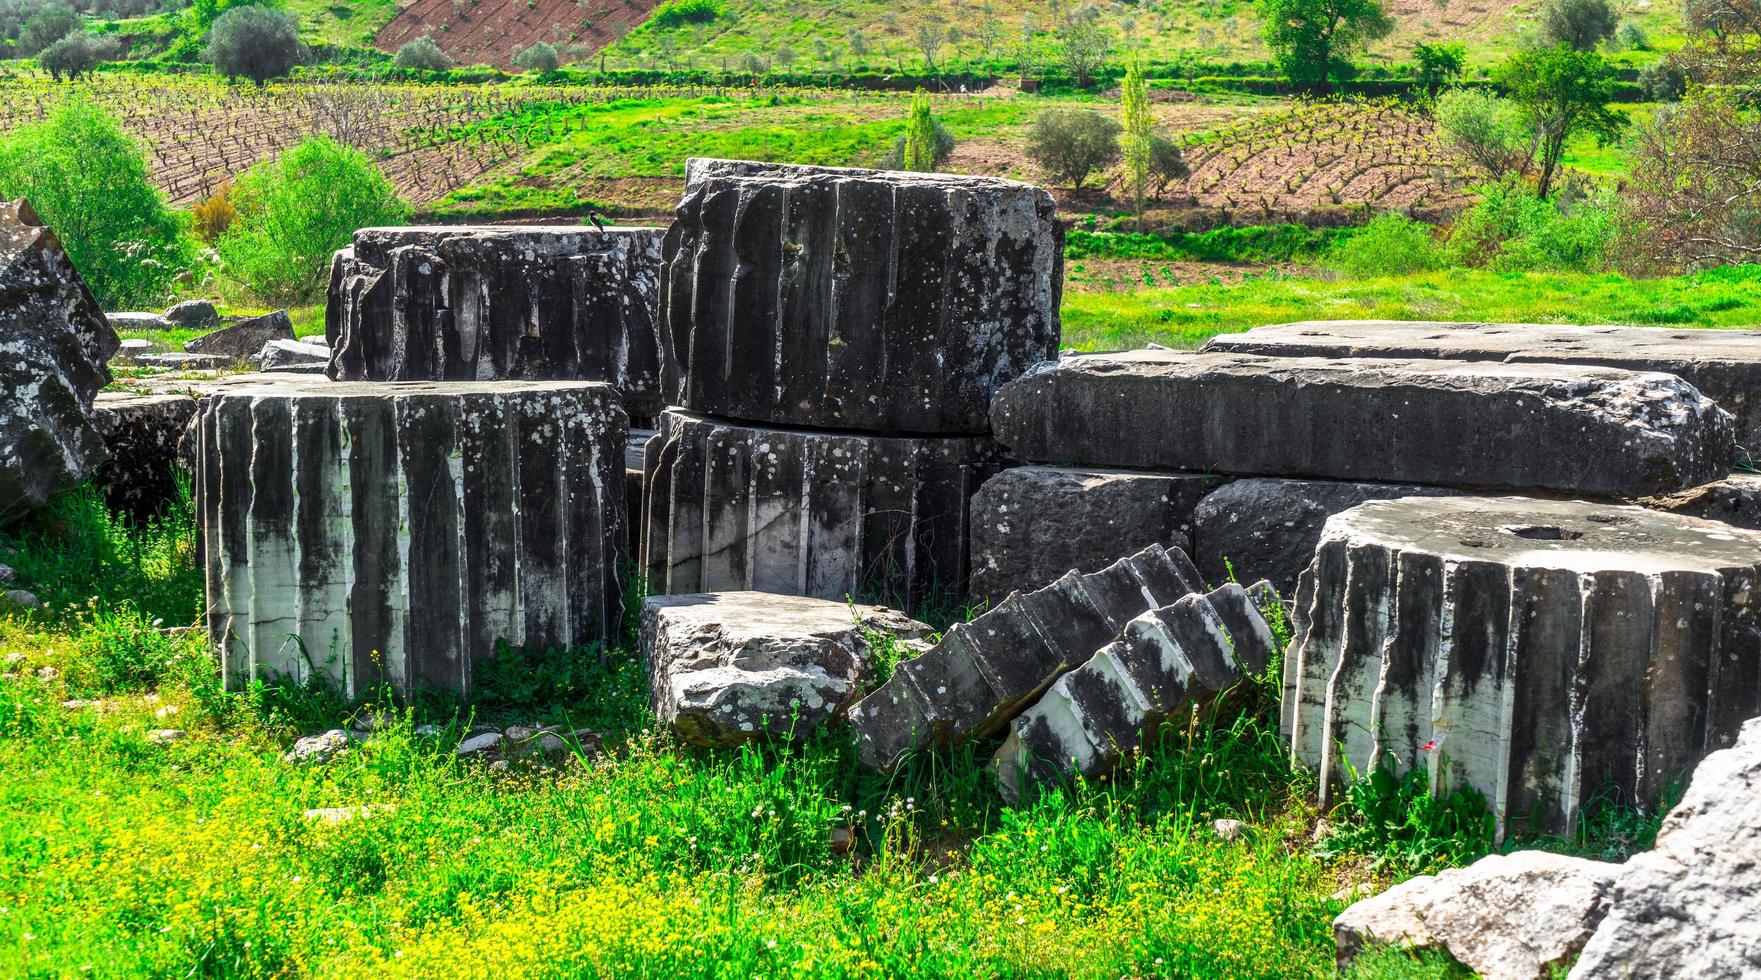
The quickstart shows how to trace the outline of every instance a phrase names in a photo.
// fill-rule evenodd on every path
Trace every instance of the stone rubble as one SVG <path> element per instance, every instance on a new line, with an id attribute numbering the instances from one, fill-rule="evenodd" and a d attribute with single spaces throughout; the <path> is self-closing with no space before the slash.
<path id="1" fill-rule="evenodd" d="M 257 355 L 266 345 L 276 341 L 293 342 L 295 338 L 291 321 L 285 309 L 246 319 L 185 342 L 184 349 L 186 353 L 221 356 L 235 362 L 244 362 Z"/>
<path id="2" fill-rule="evenodd" d="M 252 358 L 259 371 L 272 372 L 323 374 L 327 369 L 331 354 L 330 349 L 326 345 L 289 339 L 277 339 L 266 342 Z"/>
<path id="3" fill-rule="evenodd" d="M 222 321 L 215 304 L 209 301 L 197 299 L 179 302 L 166 310 L 160 315 L 162 319 L 175 327 L 186 329 L 211 329 L 219 326 Z"/>
<path id="4" fill-rule="evenodd" d="M 870 638 L 877 635 L 908 641 L 928 635 L 931 627 L 884 607 L 768 593 L 735 591 L 695 595 L 651 596 L 643 602 L 640 642 L 651 681 L 651 707 L 658 721 L 675 731 L 686 744 L 727 746 L 755 740 L 803 740 L 826 724 L 840 719 L 875 676 Z"/>

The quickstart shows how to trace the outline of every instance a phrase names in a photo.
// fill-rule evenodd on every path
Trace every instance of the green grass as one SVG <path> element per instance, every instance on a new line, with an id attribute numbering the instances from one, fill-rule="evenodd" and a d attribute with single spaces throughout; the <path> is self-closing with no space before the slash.
<path id="1" fill-rule="evenodd" d="M 1192 347 L 1215 335 L 1270 323 L 1314 319 L 1420 319 L 1706 327 L 1743 327 L 1761 321 L 1761 266 L 1744 266 L 1668 278 L 1633 279 L 1617 274 L 1512 274 L 1456 269 L 1399 278 L 1335 279 L 1269 275 L 1229 285 L 1202 283 L 1121 292 L 1069 290 L 1065 294 L 1063 314 L 1064 344 L 1083 350 L 1112 350 L 1139 347 L 1152 342 L 1174 347 Z"/>

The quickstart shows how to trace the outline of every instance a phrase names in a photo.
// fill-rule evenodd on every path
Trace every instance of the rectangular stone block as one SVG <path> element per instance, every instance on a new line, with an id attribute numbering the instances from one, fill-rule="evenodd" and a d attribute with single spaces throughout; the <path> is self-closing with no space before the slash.
<path id="1" fill-rule="evenodd" d="M 1562 490 L 1586 494 L 1637 497 L 1680 489 L 1723 477 L 1733 450 L 1731 416 L 1690 385 L 1671 375 L 1586 366 L 1422 360 L 1287 358 L 1239 354 L 1148 350 L 1066 358 L 1003 386 L 991 408 L 997 440 L 1018 457 L 1034 462 L 1477 487 Z"/>
<path id="2" fill-rule="evenodd" d="M 1012 592 L 1032 592 L 1070 571 L 1093 572 L 1152 543 L 1192 551 L 1192 514 L 1200 499 L 1223 482 L 1224 477 L 1195 473 L 1157 473 L 1047 466 L 1023 466 L 1002 471 L 980 487 L 972 502 L 971 560 L 973 568 L 969 596 L 999 603 Z"/>
<path id="3" fill-rule="evenodd" d="M 469 692 L 472 664 L 495 653 L 497 642 L 534 648 L 583 648 L 615 637 L 622 612 L 625 416 L 615 388 L 588 382 L 347 383 L 290 376 L 225 386 L 202 401 L 197 420 L 198 496 L 203 537 L 210 637 L 219 649 L 227 685 L 236 690 L 254 679 L 323 680 L 352 697 L 378 684 Z"/>
<path id="4" fill-rule="evenodd" d="M 326 335 L 333 352 L 329 372 L 332 379 L 392 381 L 584 380 L 608 382 L 622 391 L 631 415 L 648 416 L 660 410 L 660 349 L 655 317 L 663 229 L 572 226 L 419 226 L 360 229 L 352 245 L 334 256 L 326 314 Z"/>
<path id="5" fill-rule="evenodd" d="M 834 599 L 853 596 L 914 610 L 927 604 L 955 608 L 967 577 L 966 547 L 969 497 L 998 464 L 992 442 L 982 437 L 902 437 L 757 427 L 671 410 L 661 416 L 659 434 L 645 447 L 645 543 L 641 557 L 650 589 L 657 594 L 751 590 Z"/>
<path id="6" fill-rule="evenodd" d="M 1761 331 L 1638 327 L 1606 325 L 1586 326 L 1464 322 L 1392 321 L 1311 321 L 1262 326 L 1242 333 L 1217 336 L 1204 345 L 1207 351 L 1289 356 L 1348 358 L 1438 358 L 1454 360 L 1578 364 L 1673 374 L 1687 381 L 1736 417 L 1736 443 L 1751 454 L 1761 453 Z"/>
<path id="7" fill-rule="evenodd" d="M 1050 195 L 1037 187 L 995 178 L 698 159 L 688 162 L 685 194 L 666 240 L 659 316 L 667 350 L 669 403 L 695 412 L 758 423 L 896 433 L 983 434 L 989 429 L 986 408 L 997 386 L 1054 354 L 1059 336 L 1063 236 Z"/>

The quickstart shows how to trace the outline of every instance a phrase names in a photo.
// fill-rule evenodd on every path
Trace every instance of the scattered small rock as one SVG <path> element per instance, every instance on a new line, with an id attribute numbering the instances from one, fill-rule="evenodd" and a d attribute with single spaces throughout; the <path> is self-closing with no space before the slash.
<path id="1" fill-rule="evenodd" d="M 164 719 L 175 715 L 181 713 L 181 707 L 174 705 L 166 705 L 156 710 L 154 714 L 156 719 Z"/>
<path id="2" fill-rule="evenodd" d="M 88 708 L 95 708 L 101 703 L 97 700 L 87 699 L 70 699 L 60 702 L 61 707 L 68 710 L 82 710 Z"/>
<path id="3" fill-rule="evenodd" d="M 186 737 L 187 733 L 183 730 L 166 728 L 152 730 L 147 733 L 147 739 L 155 745 L 168 745 Z"/>
<path id="4" fill-rule="evenodd" d="M 395 804 L 372 804 L 367 805 L 304 809 L 302 816 L 306 819 L 329 824 L 339 823 L 359 817 L 369 817 L 379 814 L 388 814 L 396 811 Z"/>
<path id="5" fill-rule="evenodd" d="M 52 666 L 45 665 L 41 667 L 35 672 L 35 676 L 40 680 L 47 682 L 57 679 L 60 675 L 58 669 Z"/>
<path id="6" fill-rule="evenodd" d="M 458 756 L 466 756 L 484 752 L 497 746 L 503 741 L 503 735 L 498 732 L 487 732 L 482 734 L 471 736 L 459 744 L 455 751 Z"/>
<path id="7" fill-rule="evenodd" d="M 283 760 L 289 763 L 326 762 L 345 750 L 354 739 L 351 734 L 340 729 L 332 729 L 317 735 L 299 738 L 283 756 Z"/>
<path id="8" fill-rule="evenodd" d="M 1213 831 L 1221 840 L 1233 842 L 1239 839 L 1244 834 L 1245 826 L 1241 820 L 1225 818 L 1215 820 L 1212 825 Z"/>
<path id="9" fill-rule="evenodd" d="M 443 734 L 446 730 L 445 726 L 430 723 L 417 726 L 414 730 L 414 734 L 420 737 L 433 737 Z"/>
<path id="10" fill-rule="evenodd" d="M 173 305 L 161 315 L 164 320 L 183 328 L 196 329 L 215 326 L 220 323 L 220 317 L 217 309 L 212 302 L 205 300 L 187 300 Z"/>
<path id="11" fill-rule="evenodd" d="M 22 665 L 27 659 L 27 655 L 21 652 L 15 652 L 7 655 L 5 659 L 5 665 L 8 667 L 17 667 Z"/>
<path id="12" fill-rule="evenodd" d="M 529 740 L 539 733 L 540 729 L 532 726 L 514 725 L 504 729 L 502 733 L 508 740 L 515 742 L 524 742 Z"/>
<path id="13" fill-rule="evenodd" d="M 117 358 L 131 361 L 153 352 L 153 344 L 146 339 L 136 338 L 120 340 Z"/>
<path id="14" fill-rule="evenodd" d="M 147 312 L 114 312 L 106 314 L 106 319 L 112 328 L 118 330 L 167 330 L 173 327 L 172 323 L 159 314 Z"/>
<path id="15" fill-rule="evenodd" d="M 831 830 L 829 837 L 829 847 L 833 853 L 841 855 L 849 854 L 854 845 L 854 833 L 847 827 L 836 827 Z"/>
<path id="16" fill-rule="evenodd" d="M 567 742 L 559 735 L 553 732 L 544 732 L 539 735 L 536 743 L 538 750 L 546 754 L 556 753 L 564 750 L 567 746 Z"/>
<path id="17" fill-rule="evenodd" d="M 41 608 L 41 602 L 35 594 L 23 589 L 14 589 L 5 592 L 3 597 L 5 605 L 26 609 L 34 609 Z"/>
<path id="18" fill-rule="evenodd" d="M 17 580 L 17 572 L 11 567 L 0 563 L 0 584 L 11 584 Z"/>

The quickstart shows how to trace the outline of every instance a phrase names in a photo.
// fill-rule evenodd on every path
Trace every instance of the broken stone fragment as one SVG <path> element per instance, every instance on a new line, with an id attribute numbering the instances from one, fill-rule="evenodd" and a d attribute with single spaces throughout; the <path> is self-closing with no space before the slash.
<path id="1" fill-rule="evenodd" d="M 1437 358 L 1455 360 L 1588 365 L 1671 374 L 1684 379 L 1736 418 L 1736 444 L 1751 452 L 1761 452 L 1761 358 L 1761 331 L 1491 323 L 1372 321 L 1320 321 L 1272 325 L 1214 338 L 1204 346 L 1207 351 L 1338 358 Z"/>
<path id="2" fill-rule="evenodd" d="M 147 312 L 112 312 L 106 314 L 106 318 L 112 328 L 118 331 L 169 330 L 174 328 L 174 324 L 159 314 Z"/>
<path id="3" fill-rule="evenodd" d="M 1336 918 L 1333 925 L 1340 971 L 1345 972 L 1360 954 L 1378 944 L 1443 952 L 1488 980 L 1548 980 L 1570 965 L 1608 913 L 1616 882 L 1623 870 L 1620 865 L 1540 851 L 1528 850 L 1482 858 L 1468 867 L 1412 878 L 1376 896 L 1357 902 Z"/>
<path id="4" fill-rule="evenodd" d="M 196 299 L 179 302 L 166 310 L 160 316 L 167 322 L 182 329 L 207 329 L 219 326 L 221 321 L 216 305 L 207 300 Z"/>
<path id="5" fill-rule="evenodd" d="M 1373 501 L 1331 518 L 1296 598 L 1296 642 L 1285 662 L 1283 726 L 1296 760 L 1321 771 L 1323 808 L 1346 772 L 1425 765 L 1436 793 L 1470 785 L 1484 794 L 1500 831 L 1568 833 L 1583 808 L 1600 799 L 1654 806 L 1705 752 L 1730 742 L 1742 721 L 1761 709 L 1761 533 L 1635 507 L 1528 498 L 1464 496 Z"/>
<path id="6" fill-rule="evenodd" d="M 330 356 L 330 349 L 324 345 L 288 339 L 278 339 L 266 342 L 253 358 L 260 371 L 295 373 L 325 373 Z"/>
<path id="7" fill-rule="evenodd" d="M 245 361 L 256 355 L 266 345 L 276 341 L 292 342 L 295 338 L 291 321 L 285 310 L 278 310 L 267 314 L 246 319 L 186 342 L 183 347 L 187 353 L 219 355 L 235 362 Z"/>
<path id="8" fill-rule="evenodd" d="M 657 719 L 691 745 L 728 745 L 757 740 L 802 740 L 828 722 L 839 720 L 875 674 L 870 638 L 916 639 L 928 635 L 931 627 L 883 607 L 756 592 L 652 596 L 643 605 L 641 639 L 651 682 L 651 706 Z"/>
<path id="9" fill-rule="evenodd" d="M 654 316 L 663 229 L 559 226 L 438 226 L 361 229 L 333 261 L 326 315 L 326 338 L 335 355 L 329 376 L 342 380 L 420 380 L 575 379 L 607 382 L 622 391 L 631 416 L 653 416 L 662 406 L 659 385 L 660 351 Z"/>
<path id="10" fill-rule="evenodd" d="M 1247 478 L 1224 485 L 1200 500 L 1192 512 L 1194 547 L 1191 555 L 1208 582 L 1266 579 L 1283 595 L 1293 595 L 1300 574 L 1308 567 L 1327 519 L 1366 501 L 1411 496 L 1443 496 L 1459 492 L 1443 488 L 1395 484 L 1261 478 Z"/>
<path id="11" fill-rule="evenodd" d="M 666 240 L 660 304 L 670 403 L 697 412 L 756 423 L 896 433 L 982 434 L 989 430 L 986 408 L 997 386 L 1055 354 L 1059 330 L 1063 235 L 1051 196 L 1037 187 L 996 178 L 695 159 L 687 162 L 685 192 Z"/>
<path id="12" fill-rule="evenodd" d="M 197 415 L 197 493 L 204 544 L 209 635 L 220 650 L 226 684 L 236 690 L 254 679 L 325 680 L 350 698 L 378 684 L 469 692 L 473 663 L 494 654 L 500 641 L 516 647 L 582 649 L 614 637 L 621 615 L 624 551 L 622 474 L 626 422 L 618 392 L 606 385 L 586 382 L 462 382 L 387 384 L 261 374 L 250 381 L 218 386 Z"/>
<path id="13" fill-rule="evenodd" d="M 110 507 L 144 518 L 157 513 L 178 495 L 177 449 L 184 432 L 196 412 L 197 399 L 183 394 L 136 394 L 128 392 L 100 392 L 93 404 L 91 418 L 108 451 L 108 459 L 95 475 Z"/>
<path id="14" fill-rule="evenodd" d="M 1190 473 L 1157 473 L 1045 466 L 1025 466 L 1005 470 L 985 482 L 971 500 L 971 598 L 999 603 L 1012 592 L 1037 590 L 1071 570 L 1090 573 L 1154 543 L 1191 551 L 1193 513 L 1201 498 L 1222 483 L 1222 477 Z M 1211 575 L 1211 581 L 1224 581 L 1228 576 Z"/>
<path id="15" fill-rule="evenodd" d="M 931 651 L 900 663 L 889 680 L 850 710 L 862 762 L 875 768 L 891 768 L 911 752 L 998 731 L 1064 673 L 1083 662 L 1140 614 L 1203 588 L 1185 553 L 1153 545 L 1087 575 L 1071 571 L 1050 585 L 1030 593 L 1016 593 L 991 610 L 949 629 Z"/>
<path id="16" fill-rule="evenodd" d="M 316 735 L 299 738 L 295 742 L 283 756 L 283 761 L 292 764 L 328 762 L 345 750 L 357 737 L 341 729 L 332 729 Z"/>
<path id="17" fill-rule="evenodd" d="M 1005 801 L 1017 803 L 1031 784 L 1053 783 L 1073 775 L 1094 776 L 1108 772 L 1177 713 L 1206 703 L 1247 676 L 1263 671 L 1275 651 L 1275 638 L 1246 590 L 1231 583 L 1208 594 L 1192 593 L 1136 617 L 1079 667 L 1059 677 L 1037 701 L 1012 719 L 1010 735 L 992 760 Z"/>
<path id="18" fill-rule="evenodd" d="M 104 445 L 88 416 L 94 395 L 111 381 L 108 363 L 119 347 L 118 337 L 53 232 L 42 225 L 26 201 L 0 202 L 0 390 L 6 393 L 0 400 L 0 522 L 19 516 L 90 476 L 105 457 Z"/>
<path id="19" fill-rule="evenodd" d="M 1036 462 L 1436 485 L 1565 490 L 1588 494 L 1636 497 L 1670 492 L 1724 477 L 1733 451 L 1731 415 L 1676 376 L 1587 366 L 1418 360 L 1287 358 L 1240 354 L 1136 351 L 1066 358 L 1001 387 L 991 409 L 997 440 L 1016 457 Z"/>
<path id="20" fill-rule="evenodd" d="M 757 427 L 668 410 L 644 453 L 646 504 L 643 562 L 650 590 L 662 595 L 738 590 L 883 602 L 913 611 L 927 601 L 954 604 L 967 581 L 968 499 L 997 465 L 993 445 L 983 437 L 900 437 Z"/>
<path id="21" fill-rule="evenodd" d="M 1641 501 L 1645 506 L 1674 513 L 1707 519 L 1751 530 L 1761 530 L 1761 473 L 1735 472 L 1724 479 L 1689 489 L 1669 496 L 1652 498 Z M 1748 444 L 1761 453 L 1761 442 Z"/>
<path id="22" fill-rule="evenodd" d="M 137 366 L 176 371 L 217 371 L 227 369 L 235 363 L 233 358 L 225 355 L 201 353 L 175 352 L 139 355 L 134 359 Z"/>

